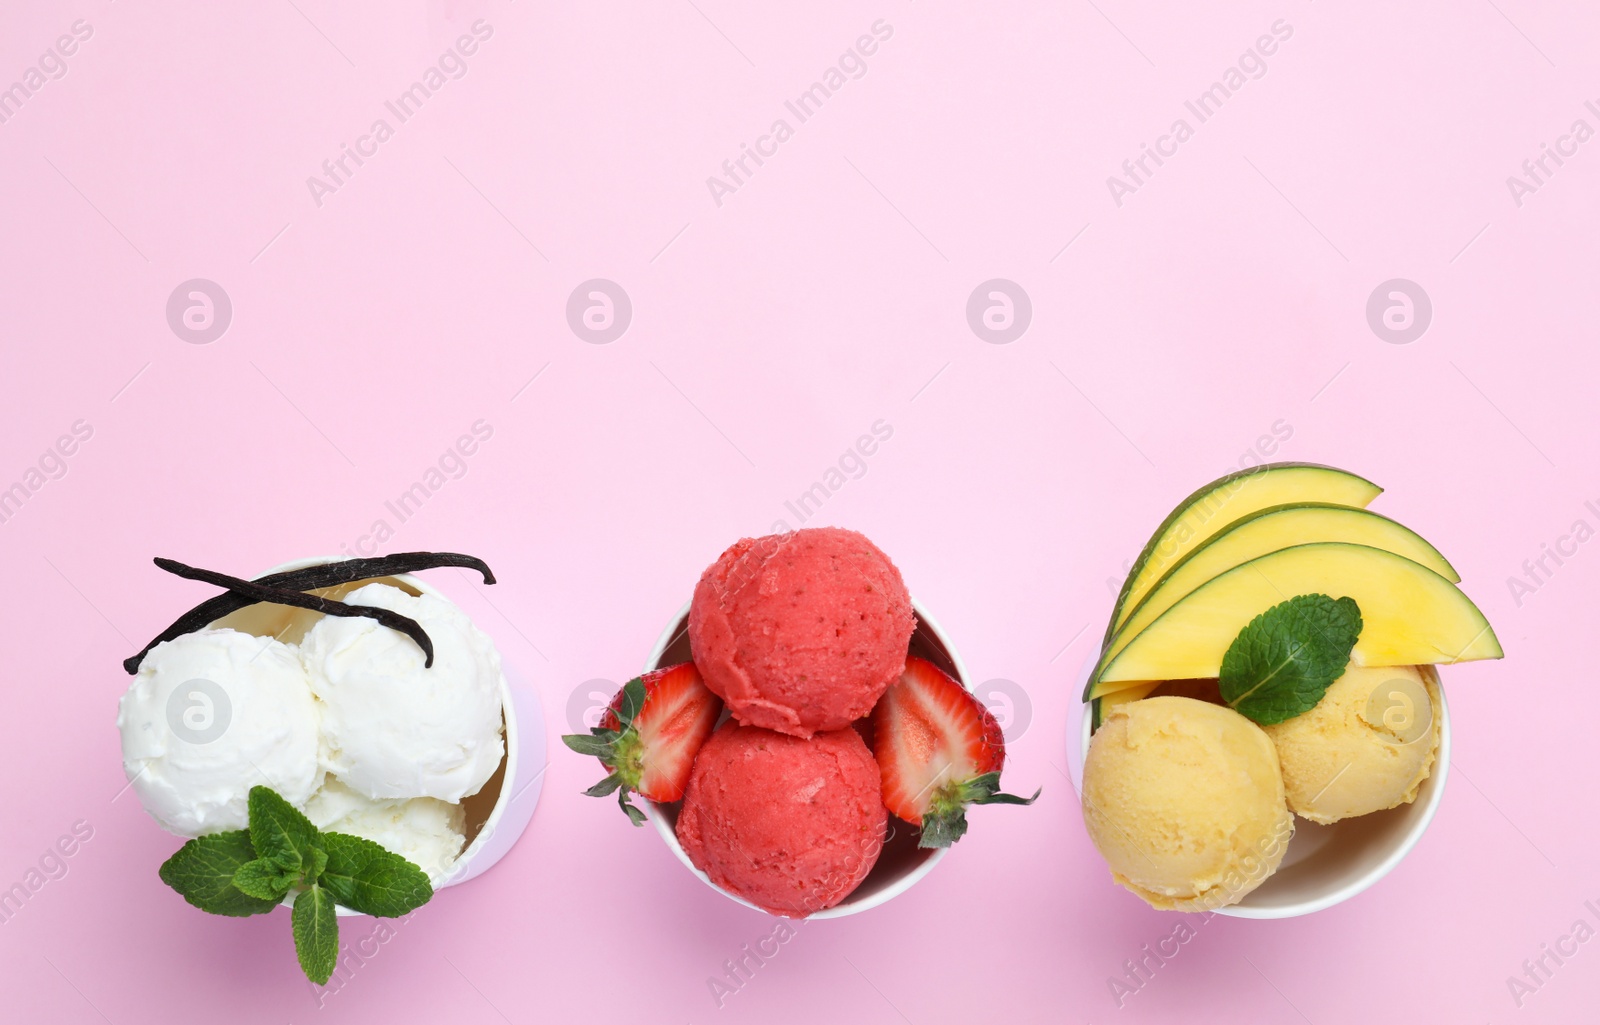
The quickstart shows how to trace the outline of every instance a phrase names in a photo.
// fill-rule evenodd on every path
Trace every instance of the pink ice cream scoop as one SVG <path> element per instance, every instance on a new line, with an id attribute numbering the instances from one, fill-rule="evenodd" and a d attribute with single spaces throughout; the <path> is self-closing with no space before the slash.
<path id="1" fill-rule="evenodd" d="M 689 634 L 694 659 L 708 687 L 722 698 L 738 721 L 805 738 L 818 731 L 839 729 L 868 714 L 888 686 L 903 672 L 914 620 L 909 594 L 899 572 L 887 556 L 862 534 L 828 526 L 738 541 L 705 571 L 696 587 L 689 615 Z"/>
<path id="2" fill-rule="evenodd" d="M 803 739 L 729 721 L 709 738 L 697 754 L 677 825 L 677 838 L 693 863 L 718 886 L 776 915 L 798 918 L 837 904 L 855 890 L 877 861 L 885 838 L 887 813 L 882 801 L 879 768 L 859 735 L 848 727 Z"/>

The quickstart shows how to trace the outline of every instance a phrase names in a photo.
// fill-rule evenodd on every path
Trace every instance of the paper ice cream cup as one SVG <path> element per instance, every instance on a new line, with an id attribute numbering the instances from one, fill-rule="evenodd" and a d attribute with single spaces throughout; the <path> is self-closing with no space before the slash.
<path id="1" fill-rule="evenodd" d="M 927 849 L 918 847 L 918 829 L 890 815 L 888 820 L 889 836 L 875 865 L 859 886 L 838 905 L 805 916 L 809 919 L 843 918 L 870 910 L 906 892 L 929 873 L 947 855 L 949 848 Z M 971 690 L 966 668 L 954 645 L 925 608 L 912 597 L 916 626 L 909 644 L 909 653 L 929 660 Z M 766 910 L 721 888 L 693 864 L 677 839 L 676 828 L 681 803 L 664 804 L 643 800 L 647 814 L 662 840 L 693 875 L 730 900 L 766 914 Z M 687 618 L 691 604 L 686 603 L 661 634 L 646 663 L 645 672 L 691 660 Z"/>
<path id="2" fill-rule="evenodd" d="M 444 872 L 431 880 L 435 890 L 451 887 L 477 877 L 504 857 L 526 829 L 539 799 L 547 758 L 543 712 L 532 687 L 502 655 L 501 701 L 504 727 L 505 753 L 497 770 L 479 791 L 463 800 L 466 842 L 460 855 Z M 209 624 L 297 643 L 322 615 L 312 611 L 258 603 Z M 449 597 L 415 575 L 403 574 L 366 579 L 315 592 L 336 599 L 368 583 L 379 582 L 450 601 Z M 260 576 L 346 560 L 346 556 L 301 559 L 273 567 Z M 337 905 L 339 916 L 353 916 L 359 913 Z"/>
<path id="3" fill-rule="evenodd" d="M 1451 734 L 1447 705 L 1435 666 L 1418 667 L 1431 680 L 1438 697 L 1439 744 L 1429 776 L 1421 784 L 1414 802 L 1323 826 L 1295 816 L 1295 830 L 1279 869 L 1237 903 L 1216 909 L 1218 914 L 1236 918 L 1277 919 L 1306 915 L 1337 905 L 1365 891 L 1391 872 L 1423 837 L 1442 799 L 1450 766 Z M 1082 794 L 1083 766 L 1091 738 L 1091 704 L 1079 703 L 1068 729 L 1067 745 L 1075 789 Z M 1096 649 L 1086 658 L 1074 686 L 1074 693 L 1081 693 L 1099 657 Z"/>

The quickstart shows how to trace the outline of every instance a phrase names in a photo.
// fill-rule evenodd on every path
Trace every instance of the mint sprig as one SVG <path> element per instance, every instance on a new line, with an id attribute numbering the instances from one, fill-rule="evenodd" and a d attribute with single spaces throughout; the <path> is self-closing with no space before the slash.
<path id="1" fill-rule="evenodd" d="M 1315 707 L 1332 683 L 1344 673 L 1363 625 L 1358 604 L 1349 597 L 1334 599 L 1321 593 L 1296 596 L 1263 612 L 1241 630 L 1224 655 L 1219 678 L 1221 696 L 1228 705 L 1259 724 L 1268 725 L 1284 722 Z"/>
<path id="2" fill-rule="evenodd" d="M 268 787 L 257 786 L 249 794 L 249 828 L 191 839 L 160 867 L 160 878 L 191 904 L 209 913 L 238 917 L 267 913 L 294 893 L 291 921 L 298 959 L 307 977 L 320 985 L 327 983 L 337 963 L 338 945 L 335 903 L 375 917 L 401 917 L 426 903 L 434 893 L 429 877 L 415 864 L 369 840 L 340 833 L 321 833 L 304 815 Z"/>

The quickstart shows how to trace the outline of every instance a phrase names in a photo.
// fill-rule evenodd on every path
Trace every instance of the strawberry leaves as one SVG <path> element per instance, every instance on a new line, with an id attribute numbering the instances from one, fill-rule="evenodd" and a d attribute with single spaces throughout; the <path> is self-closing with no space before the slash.
<path id="1" fill-rule="evenodd" d="M 646 814 L 628 800 L 628 791 L 619 789 L 618 796 L 618 802 L 621 809 L 635 827 L 642 827 L 646 821 Z"/>
<path id="2" fill-rule="evenodd" d="M 610 702 L 598 725 L 585 734 L 566 735 L 562 739 L 572 751 L 600 759 L 608 774 L 583 793 L 596 798 L 615 794 L 619 805 L 634 826 L 644 825 L 646 813 L 629 800 L 633 793 L 656 803 L 672 803 L 683 798 L 696 754 L 715 727 L 723 707 L 721 699 L 708 689 L 692 661 L 654 670 L 625 684 Z"/>
<path id="3" fill-rule="evenodd" d="M 643 677 L 636 677 L 623 686 L 615 713 L 618 720 L 624 728 L 632 725 L 642 711 L 646 701 L 647 691 Z"/>
<path id="4" fill-rule="evenodd" d="M 951 846 L 967 832 L 966 808 L 978 804 L 1031 804 L 1040 794 L 1025 798 L 999 791 L 1005 756 L 1005 738 L 996 718 L 960 682 L 929 661 L 911 655 L 901 676 L 883 695 L 873 713 L 874 755 L 880 765 L 884 803 L 891 813 L 921 829 L 919 847 L 940 848 Z"/>
<path id="5" fill-rule="evenodd" d="M 1042 788 L 1036 790 L 1035 794 L 1026 798 L 999 791 L 1000 771 L 990 771 L 967 780 L 949 783 L 935 793 L 927 811 L 923 813 L 919 843 L 920 848 L 941 848 L 951 846 L 968 831 L 965 808 L 970 805 L 994 804 L 1031 805 L 1040 795 Z"/>
<path id="6" fill-rule="evenodd" d="M 647 819 L 644 812 L 629 801 L 629 795 L 637 786 L 643 771 L 643 749 L 635 723 L 646 702 L 646 687 L 643 676 L 629 680 L 613 701 L 611 711 L 606 717 L 606 724 L 615 719 L 616 729 L 604 724 L 591 728 L 589 734 L 563 735 L 562 740 L 573 752 L 598 758 L 610 772 L 607 776 L 583 792 L 586 796 L 603 797 L 616 792 L 619 805 L 635 827 L 642 827 Z"/>

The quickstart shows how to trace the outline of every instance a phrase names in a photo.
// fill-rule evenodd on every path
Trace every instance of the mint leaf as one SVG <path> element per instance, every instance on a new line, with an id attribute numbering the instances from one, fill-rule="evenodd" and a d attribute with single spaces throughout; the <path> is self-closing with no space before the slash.
<path id="1" fill-rule="evenodd" d="M 300 881 L 302 885 L 309 885 L 317 881 L 323 872 L 328 860 L 328 856 L 322 845 L 326 835 L 319 833 L 318 846 L 313 847 L 310 852 L 311 859 L 310 863 L 304 866 Z"/>
<path id="2" fill-rule="evenodd" d="M 1261 725 L 1280 723 L 1312 709 L 1321 699 L 1332 682 L 1342 675 L 1362 627 L 1359 606 L 1348 596 L 1336 600 L 1323 594 L 1298 595 L 1265 611 L 1249 623 L 1232 642 L 1223 659 L 1219 679 L 1221 695 L 1229 706 Z"/>
<path id="3" fill-rule="evenodd" d="M 320 985 L 326 984 L 336 967 L 338 954 L 337 920 L 332 895 L 318 884 L 314 884 L 296 897 L 292 911 L 292 928 L 298 960 L 306 976 L 312 981 Z"/>
<path id="4" fill-rule="evenodd" d="M 428 876 L 415 864 L 367 839 L 338 833 L 324 833 L 321 838 L 328 857 L 319 884 L 341 904 L 361 913 L 381 917 L 397 917 L 409 913 L 431 899 L 433 892 Z"/>
<path id="5" fill-rule="evenodd" d="M 291 873 L 299 873 L 314 861 L 310 851 L 318 845 L 318 831 L 306 816 L 269 788 L 255 785 L 249 792 L 248 801 L 250 839 L 258 855 L 273 861 Z"/>
<path id="6" fill-rule="evenodd" d="M 233 886 L 248 896 L 264 900 L 281 901 L 294 883 L 294 875 L 269 858 L 257 858 L 240 866 L 232 878 Z"/>
<path id="7" fill-rule="evenodd" d="M 278 904 L 277 900 L 251 896 L 234 886 L 234 878 L 241 867 L 257 858 L 249 834 L 242 830 L 191 839 L 160 867 L 160 879 L 192 905 L 208 913 L 236 917 L 242 917 L 270 912 Z"/>

